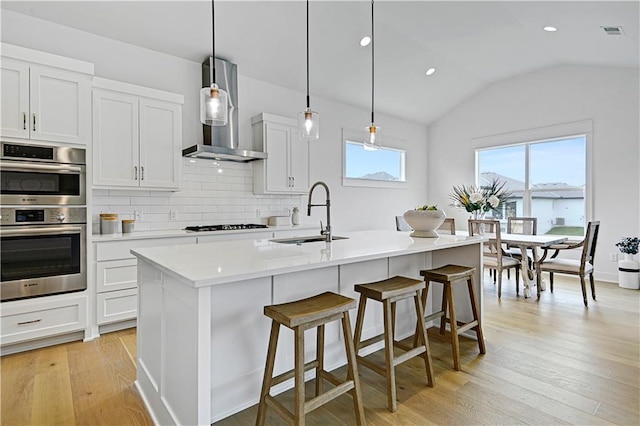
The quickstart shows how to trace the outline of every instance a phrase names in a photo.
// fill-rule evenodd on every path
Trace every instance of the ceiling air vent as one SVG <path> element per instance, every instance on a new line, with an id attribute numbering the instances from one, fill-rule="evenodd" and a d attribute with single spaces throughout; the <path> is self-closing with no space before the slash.
<path id="1" fill-rule="evenodd" d="M 602 26 L 601 28 L 605 31 L 607 35 L 624 35 L 622 27 L 618 26 Z"/>

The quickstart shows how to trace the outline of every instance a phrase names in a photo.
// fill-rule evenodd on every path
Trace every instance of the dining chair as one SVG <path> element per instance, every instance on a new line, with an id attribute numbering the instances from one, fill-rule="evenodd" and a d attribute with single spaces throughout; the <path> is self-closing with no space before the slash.
<path id="1" fill-rule="evenodd" d="M 506 269 L 515 269 L 516 279 L 516 294 L 519 295 L 519 280 L 520 260 L 514 258 L 505 253 L 501 239 L 500 221 L 496 220 L 482 220 L 468 219 L 468 231 L 470 236 L 485 234 L 490 234 L 493 238 L 489 239 L 483 243 L 483 267 L 491 269 L 496 271 L 494 278 L 494 284 L 497 277 L 498 291 L 498 298 L 501 298 L 502 280 L 502 271 Z"/>
<path id="2" fill-rule="evenodd" d="M 396 226 L 397 231 L 413 231 L 413 230 L 409 225 L 402 215 L 398 215 L 400 216 L 395 216 Z"/>
<path id="3" fill-rule="evenodd" d="M 511 234 L 532 235 L 537 235 L 537 218 L 533 217 L 507 217 L 507 233 Z M 522 252 L 520 248 L 512 245 L 507 245 L 505 252 L 509 254 L 513 257 L 522 260 Z M 532 258 L 527 255 L 527 260 L 530 270 L 532 266 Z"/>
<path id="4" fill-rule="evenodd" d="M 456 235 L 455 220 L 455 218 L 445 218 L 444 222 L 440 226 L 437 230 L 438 234 Z"/>
<path id="5" fill-rule="evenodd" d="M 592 299 L 596 301 L 595 287 L 593 275 L 593 265 L 600 223 L 599 221 L 590 221 L 587 226 L 585 238 L 580 242 L 573 244 L 569 243 L 554 245 L 544 249 L 544 252 L 539 263 L 539 270 L 538 275 L 543 271 L 549 272 L 550 289 L 552 293 L 554 288 L 553 274 L 558 273 L 576 275 L 580 277 L 581 288 L 585 307 L 588 307 L 588 303 L 585 278 L 588 273 L 590 283 Z M 582 249 L 580 260 L 569 259 L 558 257 L 558 254 L 566 250 L 576 249 L 581 247 Z M 554 250 L 554 252 L 547 260 L 547 256 L 550 250 Z"/>

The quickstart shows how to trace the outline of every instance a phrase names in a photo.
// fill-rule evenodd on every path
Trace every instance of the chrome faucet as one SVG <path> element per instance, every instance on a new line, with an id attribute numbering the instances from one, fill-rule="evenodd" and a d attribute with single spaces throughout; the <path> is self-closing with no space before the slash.
<path id="1" fill-rule="evenodd" d="M 308 204 L 307 209 L 307 216 L 311 216 L 311 208 L 319 206 L 326 206 L 326 218 L 327 222 L 326 227 L 323 228 L 322 221 L 320 223 L 320 234 L 326 236 L 326 242 L 331 242 L 332 240 L 331 234 L 330 215 L 330 192 L 328 187 L 326 183 L 321 181 L 314 183 L 309 192 Z M 324 187 L 326 194 L 326 199 L 325 204 L 312 204 L 312 195 L 315 188 L 320 185 Z"/>

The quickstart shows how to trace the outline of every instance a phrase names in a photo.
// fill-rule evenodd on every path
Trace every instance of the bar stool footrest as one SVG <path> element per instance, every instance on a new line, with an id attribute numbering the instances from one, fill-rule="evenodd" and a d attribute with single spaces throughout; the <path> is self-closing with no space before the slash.
<path id="1" fill-rule="evenodd" d="M 457 333 L 460 334 L 470 329 L 477 327 L 478 323 L 477 319 L 468 323 L 462 325 L 457 328 Z"/>
<path id="2" fill-rule="evenodd" d="M 445 316 L 445 312 L 443 311 L 439 311 L 428 315 L 424 317 L 425 322 L 431 321 L 431 320 Z"/>
<path id="3" fill-rule="evenodd" d="M 271 387 L 275 386 L 289 379 L 294 378 L 295 374 L 295 370 L 292 369 L 279 375 L 272 378 L 271 381 Z M 306 372 L 312 369 L 317 368 L 318 364 L 317 360 L 313 360 L 305 364 L 304 371 Z"/>
<path id="4" fill-rule="evenodd" d="M 420 355 L 426 351 L 425 347 L 424 346 L 420 347 L 413 348 L 406 352 L 395 357 L 394 356 L 393 362 L 394 366 L 396 366 L 416 356 Z"/>
<path id="5" fill-rule="evenodd" d="M 383 376 L 386 376 L 386 369 L 373 362 L 366 358 L 358 355 L 357 360 L 361 365 L 365 366 L 379 374 Z"/>
<path id="6" fill-rule="evenodd" d="M 354 384 L 353 380 L 346 381 L 348 382 L 343 382 L 335 387 L 305 402 L 304 407 L 305 414 L 306 414 L 330 401 L 354 389 Z"/>
<path id="7" fill-rule="evenodd" d="M 274 409 L 280 416 L 288 420 L 292 425 L 295 421 L 295 416 L 283 405 L 271 395 L 267 395 L 265 399 L 266 405 Z"/>

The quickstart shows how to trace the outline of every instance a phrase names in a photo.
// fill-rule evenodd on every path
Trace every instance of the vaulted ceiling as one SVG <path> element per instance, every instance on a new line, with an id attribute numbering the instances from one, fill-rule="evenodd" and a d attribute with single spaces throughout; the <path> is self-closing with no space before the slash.
<path id="1" fill-rule="evenodd" d="M 496 81 L 560 64 L 600 66 L 638 67 L 640 62 L 639 1 L 406 1 L 378 0 L 375 4 L 375 43 L 376 111 L 427 125 L 476 92 Z M 211 2 L 202 1 L 2 1 L 2 8 L 201 63 L 211 53 Z M 300 91 L 305 91 L 305 1 L 216 1 L 216 55 L 238 64 L 239 74 Z M 360 39 L 371 32 L 371 3 L 367 1 L 326 1 L 312 0 L 310 4 L 310 36 L 311 94 L 367 109 L 371 107 L 371 48 L 359 46 Z M 607 35 L 604 26 L 621 26 L 623 35 Z M 557 32 L 545 32 L 542 28 L 548 25 L 558 27 Z M 437 69 L 432 76 L 424 75 L 429 66 Z"/>

